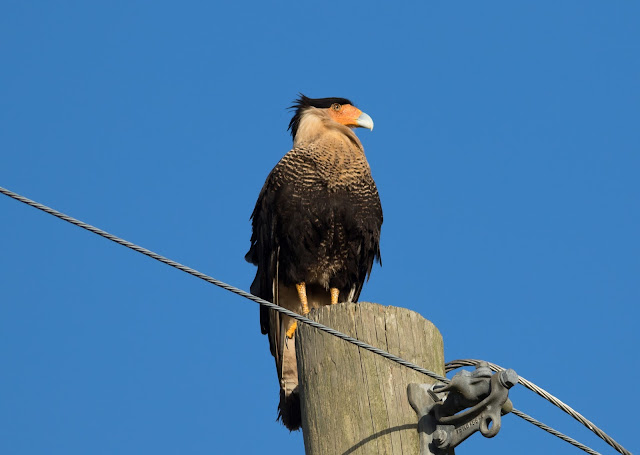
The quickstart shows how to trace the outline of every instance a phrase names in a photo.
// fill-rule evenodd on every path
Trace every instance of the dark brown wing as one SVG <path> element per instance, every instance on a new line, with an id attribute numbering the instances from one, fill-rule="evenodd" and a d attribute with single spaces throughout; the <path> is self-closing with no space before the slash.
<path id="1" fill-rule="evenodd" d="M 310 270 L 323 266 L 322 260 L 329 257 L 334 259 L 333 267 L 340 270 L 332 276 L 330 285 L 341 290 L 341 299 L 356 301 L 376 259 L 380 262 L 379 238 L 383 216 L 378 192 L 365 159 L 358 161 L 363 170 L 358 168 L 347 184 L 336 184 L 330 180 L 337 172 L 328 170 L 317 147 L 312 149 L 298 148 L 291 151 L 276 165 L 269 175 L 261 191 L 252 215 L 252 229 L 251 246 L 245 260 L 259 266 L 251 290 L 253 294 L 273 302 L 273 283 L 276 273 L 283 284 L 290 286 L 306 280 Z M 264 334 L 269 332 L 269 312 L 261 309 L 261 329 Z"/>

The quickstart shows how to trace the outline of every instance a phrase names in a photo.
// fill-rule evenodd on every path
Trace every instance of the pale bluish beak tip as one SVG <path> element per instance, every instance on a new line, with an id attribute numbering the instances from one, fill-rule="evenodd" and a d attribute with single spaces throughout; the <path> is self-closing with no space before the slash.
<path id="1" fill-rule="evenodd" d="M 372 132 L 374 125 L 372 118 L 367 114 L 363 112 L 358 118 L 357 121 L 357 126 L 370 129 Z"/>

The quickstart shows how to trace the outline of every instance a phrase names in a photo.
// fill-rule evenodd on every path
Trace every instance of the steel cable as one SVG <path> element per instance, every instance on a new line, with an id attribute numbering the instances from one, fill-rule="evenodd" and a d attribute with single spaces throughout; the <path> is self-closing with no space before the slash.
<path id="1" fill-rule="evenodd" d="M 301 322 L 388 359 L 443 383 L 450 383 L 449 379 L 429 370 L 423 368 L 394 355 L 356 339 L 280 306 L 262 299 L 249 293 L 163 256 L 77 219 L 4 188 L 0 186 L 0 193 L 95 234 L 184 272 L 273 310 L 289 316 Z M 520 411 L 513 409 L 512 413 L 557 437 L 593 455 L 600 455 L 600 454 Z M 496 365 L 490 364 L 492 368 L 503 369 Z M 632 455 L 627 451 L 622 449 L 625 455 Z M 465 365 L 475 365 L 470 363 Z"/>
<path id="2" fill-rule="evenodd" d="M 0 186 L 0 192 L 10 197 L 84 229 L 175 268 L 264 306 L 289 316 L 299 321 L 351 343 L 414 370 L 424 374 L 438 381 L 449 383 L 448 379 L 387 352 L 356 339 L 280 306 L 262 299 L 249 293 L 163 256 L 72 217 L 4 188 Z"/>
<path id="3" fill-rule="evenodd" d="M 561 409 L 574 418 L 616 450 L 623 455 L 630 455 L 632 454 L 628 451 L 594 424 L 579 413 L 563 402 L 540 387 L 519 375 L 519 383 L 528 389 L 532 391 Z M 506 369 L 496 364 L 475 359 L 459 359 L 445 363 L 445 370 L 447 373 L 463 366 L 476 366 L 482 362 L 487 363 L 491 370 L 498 372 Z M 535 424 L 541 428 L 546 429 L 539 425 Z M 528 419 L 534 419 L 528 416 L 527 416 Z"/>
<path id="4" fill-rule="evenodd" d="M 526 421 L 543 430 L 551 434 L 576 447 L 592 455 L 601 455 L 600 453 L 590 448 L 554 429 L 541 422 L 517 409 L 513 409 L 512 413 Z"/>

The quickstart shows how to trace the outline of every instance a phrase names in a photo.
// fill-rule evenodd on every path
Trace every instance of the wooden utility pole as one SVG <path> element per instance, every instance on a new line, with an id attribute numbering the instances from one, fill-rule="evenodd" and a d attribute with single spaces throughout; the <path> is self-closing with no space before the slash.
<path id="1" fill-rule="evenodd" d="M 299 324 L 296 345 L 305 450 L 307 455 L 389 454 L 419 455 L 419 441 L 417 429 L 417 416 L 407 400 L 407 384 L 412 383 L 432 383 L 428 377 L 304 324 Z M 406 309 L 369 303 L 329 305 L 310 313 L 312 319 L 444 376 L 444 358 L 442 336 L 433 324 L 418 314 Z"/>

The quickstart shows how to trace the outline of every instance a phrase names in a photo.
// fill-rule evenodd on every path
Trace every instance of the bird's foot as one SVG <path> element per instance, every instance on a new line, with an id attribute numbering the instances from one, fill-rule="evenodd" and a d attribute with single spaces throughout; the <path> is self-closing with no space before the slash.
<path id="1" fill-rule="evenodd" d="M 294 321 L 287 331 L 286 333 L 286 337 L 289 339 L 293 338 L 294 335 L 297 327 L 297 321 Z"/>
<path id="2" fill-rule="evenodd" d="M 310 311 L 308 304 L 308 300 L 306 292 L 306 284 L 303 282 L 296 284 L 296 287 L 300 301 L 302 309 L 302 315 L 307 315 Z M 287 338 L 290 339 L 294 336 L 297 326 L 297 321 L 294 321 L 287 331 L 286 334 Z"/>

